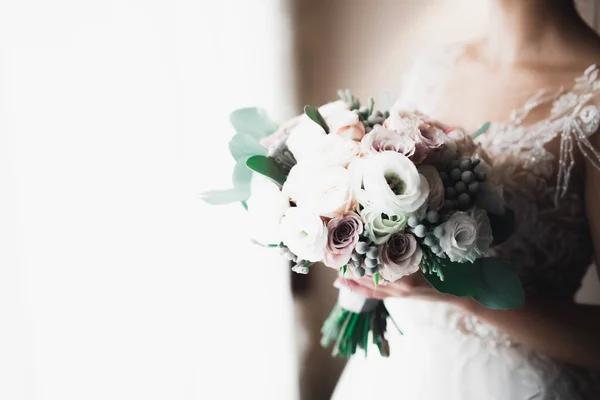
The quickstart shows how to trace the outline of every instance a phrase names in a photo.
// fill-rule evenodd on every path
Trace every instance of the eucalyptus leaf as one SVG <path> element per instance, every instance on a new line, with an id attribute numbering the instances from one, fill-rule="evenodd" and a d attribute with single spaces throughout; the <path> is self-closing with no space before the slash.
<path id="1" fill-rule="evenodd" d="M 232 175 L 232 180 L 234 188 L 243 189 L 247 189 L 249 195 L 252 176 L 252 171 L 246 165 L 246 159 L 243 160 L 238 161 L 234 167 Z"/>
<path id="2" fill-rule="evenodd" d="M 244 108 L 233 111 L 230 115 L 230 121 L 237 133 L 249 135 L 255 139 L 259 140 L 275 132 L 278 127 L 268 116 L 265 110 L 260 108 Z"/>
<path id="3" fill-rule="evenodd" d="M 258 155 L 259 156 L 252 156 L 246 160 L 246 166 L 252 170 L 265 176 L 281 186 L 286 182 L 287 176 L 276 163 L 272 158 Z"/>
<path id="4" fill-rule="evenodd" d="M 326 133 L 329 133 L 329 128 L 324 118 L 320 113 L 317 107 L 311 106 L 312 105 L 307 105 L 304 109 L 305 114 L 313 121 L 322 127 Z"/>
<path id="5" fill-rule="evenodd" d="M 489 218 L 493 236 L 493 240 L 492 247 L 503 243 L 514 233 L 515 229 L 515 214 L 513 210 L 509 208 L 505 208 L 504 214 L 500 215 L 492 213 L 488 213 Z"/>
<path id="6" fill-rule="evenodd" d="M 251 156 L 256 155 L 267 155 L 267 149 L 261 145 L 257 139 L 250 135 L 238 133 L 232 137 L 229 143 L 229 148 L 232 155 L 235 160 L 238 161 L 242 159 L 246 159 Z"/>
<path id="7" fill-rule="evenodd" d="M 489 123 L 491 122 L 485 122 L 472 136 L 472 138 L 475 139 L 479 136 L 485 133 L 489 128 L 491 124 Z"/>
<path id="8" fill-rule="evenodd" d="M 241 203 L 245 210 L 248 211 L 248 206 L 247 201 L 241 201 Z"/>
<path id="9" fill-rule="evenodd" d="M 206 192 L 201 194 L 201 199 L 207 203 L 213 205 L 223 205 L 238 202 L 244 201 L 248 199 L 249 195 L 248 191 L 244 188 L 233 188 L 235 189 L 223 190 L 212 191 Z"/>

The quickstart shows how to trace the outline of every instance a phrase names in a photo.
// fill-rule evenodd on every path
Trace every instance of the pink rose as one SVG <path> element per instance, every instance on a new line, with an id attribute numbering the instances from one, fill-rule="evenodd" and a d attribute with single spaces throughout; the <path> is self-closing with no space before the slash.
<path id="1" fill-rule="evenodd" d="M 339 268 L 348 263 L 361 234 L 363 233 L 363 224 L 359 215 L 353 212 L 343 216 L 331 219 L 327 225 L 328 237 L 324 261 L 327 266 L 334 268 Z"/>
<path id="2" fill-rule="evenodd" d="M 380 270 L 382 278 L 390 282 L 394 282 L 403 277 L 417 272 L 422 258 L 422 251 L 418 245 L 416 239 L 411 235 L 399 232 L 391 236 L 389 240 L 382 245 L 381 256 L 382 266 Z"/>
<path id="3" fill-rule="evenodd" d="M 329 124 L 331 133 L 343 137 L 356 141 L 361 141 L 366 132 L 363 124 L 356 113 L 348 110 L 340 110 L 327 119 Z"/>
<path id="4" fill-rule="evenodd" d="M 366 153 L 373 151 L 377 152 L 392 151 L 400 153 L 410 158 L 415 152 L 415 142 L 407 136 L 401 134 L 385 128 L 377 124 L 372 131 L 364 136 L 361 142 L 361 152 Z"/>
<path id="5" fill-rule="evenodd" d="M 440 176 L 436 168 L 430 165 L 421 165 L 418 169 L 419 173 L 423 175 L 427 180 L 429 184 L 430 188 L 429 196 L 427 201 L 428 209 L 439 211 L 444 204 L 445 198 L 445 192 L 444 185 Z"/>
<path id="6" fill-rule="evenodd" d="M 384 123 L 385 127 L 407 136 L 415 142 L 415 151 L 411 159 L 416 164 L 422 163 L 429 154 L 443 146 L 444 142 L 444 132 L 435 126 L 424 122 L 417 114 L 410 114 L 406 115 L 400 114 L 392 114 Z"/>

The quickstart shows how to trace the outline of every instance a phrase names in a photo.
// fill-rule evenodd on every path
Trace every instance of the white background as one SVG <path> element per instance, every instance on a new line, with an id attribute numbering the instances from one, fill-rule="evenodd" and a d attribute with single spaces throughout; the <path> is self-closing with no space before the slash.
<path id="1" fill-rule="evenodd" d="M 248 244 L 248 226 L 242 206 L 211 208 L 198 199 L 201 191 L 226 187 L 232 167 L 226 144 L 233 133 L 227 122 L 228 112 L 240 106 L 259 105 L 289 117 L 289 72 L 289 35 L 285 10 L 278 0 L 246 1 L 148 0 L 78 1 L 8 0 L 0 2 L 0 400 L 138 399 L 293 398 L 295 379 L 288 272 L 276 256 Z"/>

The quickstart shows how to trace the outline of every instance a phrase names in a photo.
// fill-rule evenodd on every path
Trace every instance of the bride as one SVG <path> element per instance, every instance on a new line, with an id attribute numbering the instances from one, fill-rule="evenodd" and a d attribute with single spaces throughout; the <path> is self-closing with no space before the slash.
<path id="1" fill-rule="evenodd" d="M 595 63 L 600 61 L 600 39 L 578 16 L 573 0 L 490 0 L 491 18 L 486 37 L 480 41 L 433 51 L 424 56 L 409 75 L 397 108 L 416 108 L 439 120 L 474 131 L 485 121 L 492 121 L 490 129 L 478 139 L 491 156 L 502 181 L 507 204 L 517 213 L 517 229 L 510 241 L 494 251 L 517 267 L 527 290 L 527 303 L 519 309 L 503 311 L 485 309 L 473 301 L 440 294 L 426 284 L 422 278 L 403 278 L 399 282 L 375 288 L 370 280 L 341 280 L 336 283 L 370 297 L 385 298 L 392 317 L 402 328 L 404 336 L 390 328 L 388 335 L 392 352 L 390 359 L 383 359 L 373 350 L 367 359 L 359 355 L 350 360 L 336 388 L 334 399 L 414 399 L 437 400 L 600 399 L 600 307 L 574 304 L 573 297 L 593 256 L 600 262 L 600 134 L 596 134 L 600 123 L 600 81 Z"/>

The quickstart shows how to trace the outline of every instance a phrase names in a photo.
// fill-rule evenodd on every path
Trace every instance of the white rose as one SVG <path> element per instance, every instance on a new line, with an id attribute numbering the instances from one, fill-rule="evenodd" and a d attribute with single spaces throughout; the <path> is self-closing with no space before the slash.
<path id="1" fill-rule="evenodd" d="M 468 214 L 464 212 L 455 212 L 446 222 L 441 225 L 444 231 L 442 236 L 439 241 L 439 245 L 451 261 L 461 263 L 467 261 L 474 261 L 476 254 L 474 252 L 477 246 L 478 232 L 478 222 Z"/>
<path id="2" fill-rule="evenodd" d="M 371 207 L 365 207 L 360 213 L 361 216 L 365 224 L 365 229 L 367 232 L 370 239 L 377 244 L 381 244 L 387 241 L 392 234 L 399 232 L 405 228 L 407 223 L 407 216 L 385 216 L 380 212 Z"/>
<path id="3" fill-rule="evenodd" d="M 283 193 L 296 203 L 296 205 L 323 217 L 332 218 L 342 215 L 355 208 L 356 203 L 352 195 L 351 179 L 348 170 L 340 166 L 311 163 L 298 163 L 291 170 L 283 187 Z"/>
<path id="4" fill-rule="evenodd" d="M 312 262 L 319 262 L 324 258 L 327 241 L 327 228 L 321 219 L 318 215 L 300 207 L 292 207 L 287 210 L 281 221 L 281 230 L 283 242 L 290 250 L 294 254 L 300 259 Z"/>
<path id="5" fill-rule="evenodd" d="M 361 159 L 357 159 L 350 164 L 349 169 L 352 176 L 354 194 L 359 203 L 366 207 L 371 206 L 380 213 L 397 216 L 404 216 L 415 212 L 421 208 L 427 200 L 430 190 L 428 181 L 423 175 L 419 174 L 415 165 L 405 156 L 396 152 L 385 151 L 380 153 L 373 153 Z"/>
<path id="6" fill-rule="evenodd" d="M 356 113 L 348 110 L 341 110 L 331 116 L 328 121 L 330 128 L 330 133 L 339 136 L 356 141 L 360 141 L 365 134 L 365 127 Z"/>
<path id="7" fill-rule="evenodd" d="M 281 242 L 280 222 L 284 214 L 290 207 L 289 198 L 283 194 L 279 187 L 268 179 L 258 174 L 253 174 L 251 185 L 251 196 L 247 201 L 249 216 L 252 226 L 255 227 L 253 234 L 254 238 L 261 243 L 268 244 L 277 244 Z"/>
<path id="8" fill-rule="evenodd" d="M 307 160 L 314 156 L 315 150 L 316 149 L 321 147 L 323 138 L 327 136 L 324 130 L 316 123 L 308 118 L 303 118 L 291 131 L 286 143 L 288 148 L 293 154 L 295 159 L 299 162 Z"/>

